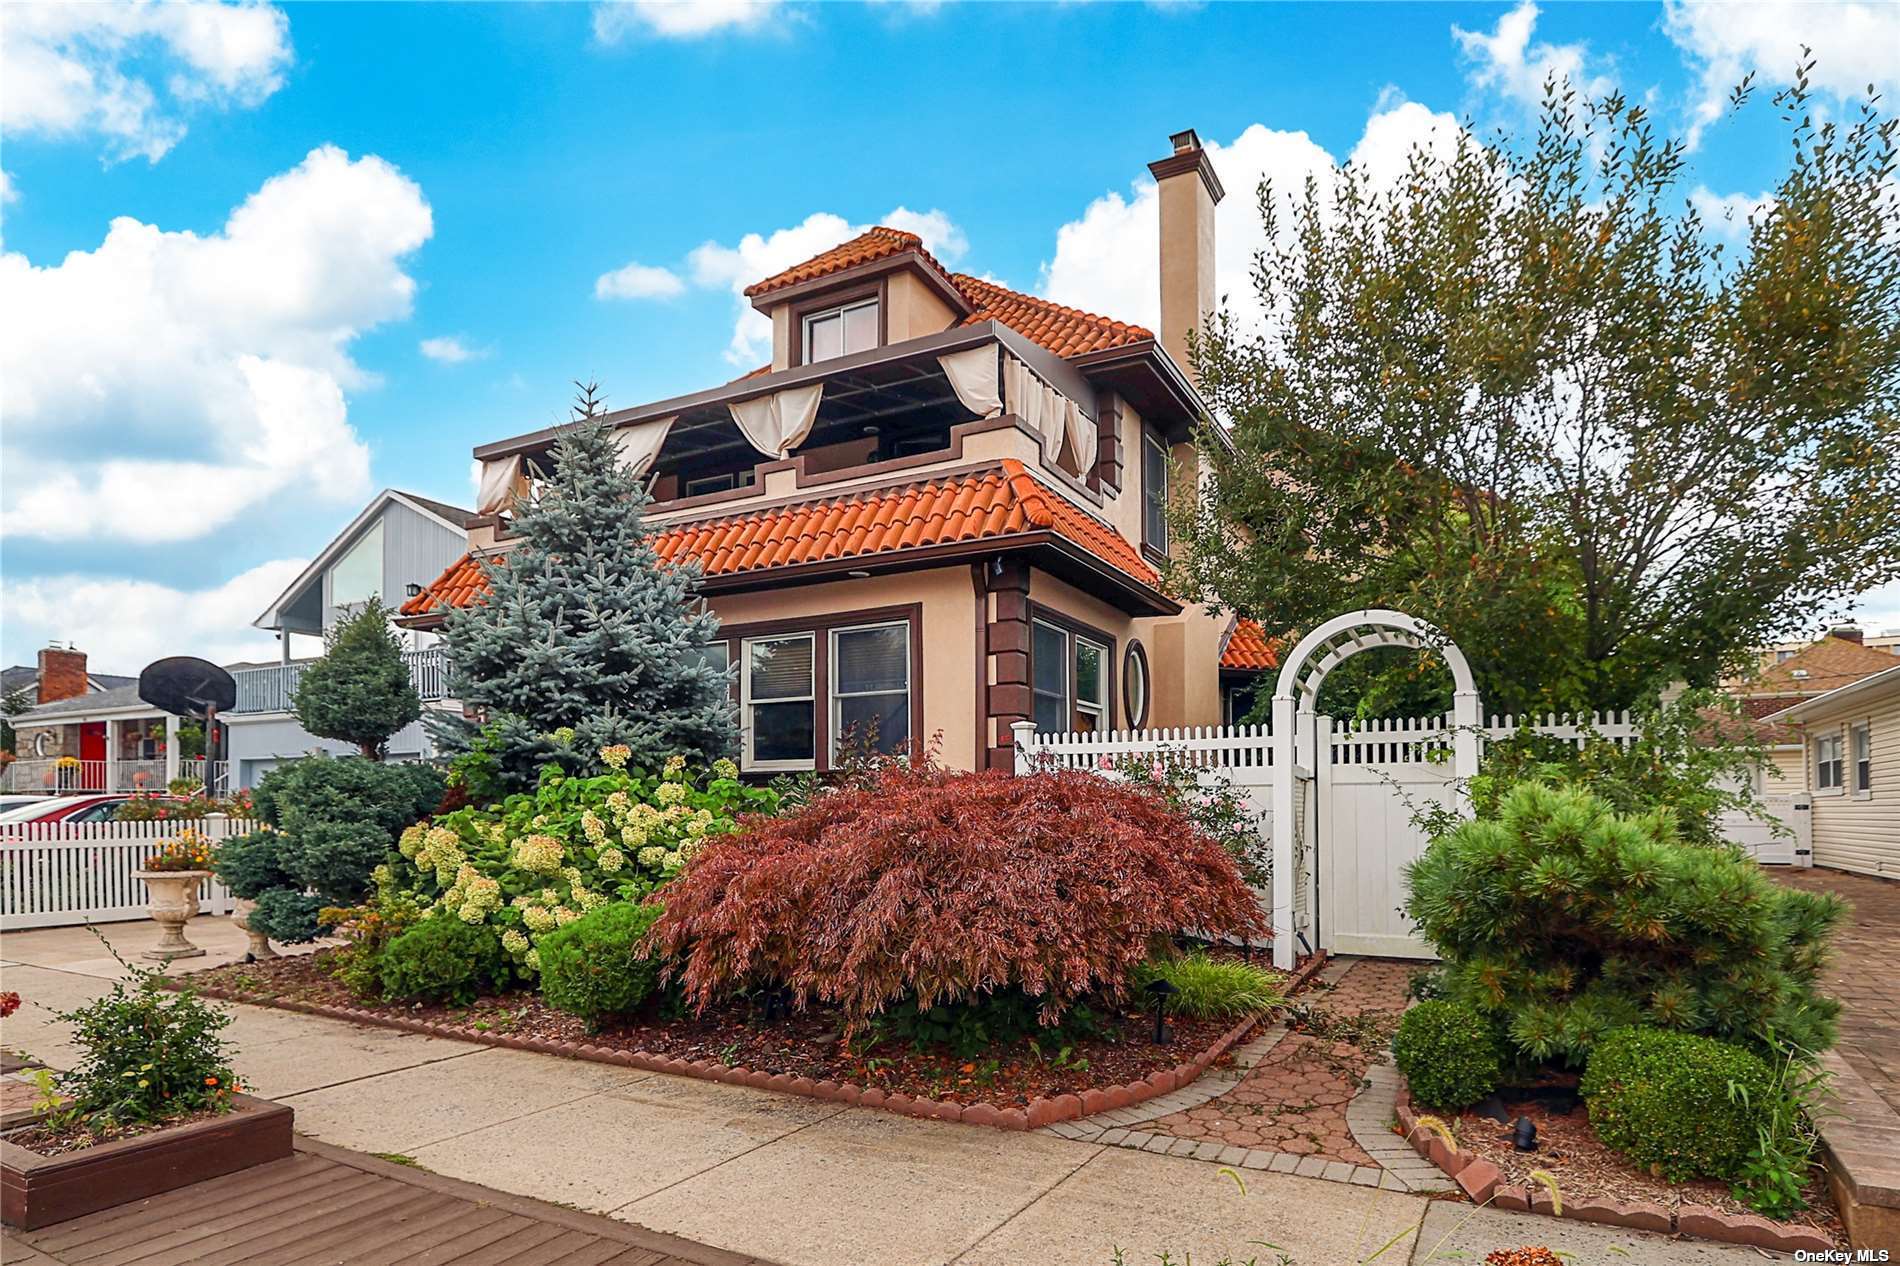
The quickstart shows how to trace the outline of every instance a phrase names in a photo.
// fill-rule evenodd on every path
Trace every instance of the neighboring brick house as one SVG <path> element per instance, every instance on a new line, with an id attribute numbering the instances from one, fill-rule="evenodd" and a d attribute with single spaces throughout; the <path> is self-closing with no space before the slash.
<path id="1" fill-rule="evenodd" d="M 1223 191 L 1197 136 L 1184 131 L 1151 170 L 1160 184 L 1161 334 L 947 271 L 913 234 L 881 226 L 747 288 L 749 301 L 773 323 L 773 363 L 725 385 L 608 414 L 627 463 L 652 477 L 655 548 L 666 562 L 698 561 L 735 678 L 747 770 L 827 769 L 843 735 L 875 723 L 881 745 L 937 740 L 940 759 L 955 767 L 1009 766 L 1012 723 L 1027 719 L 1052 730 L 1219 725 L 1274 657 L 1259 628 L 1171 597 L 1162 575 L 1170 554 L 1167 503 L 1197 486 L 1193 430 L 1206 411 L 1186 365 L 1186 338 L 1213 309 L 1214 208 Z M 402 607 L 401 623 L 426 630 L 486 592 L 481 560 L 506 560 L 513 500 L 531 484 L 560 427 L 477 446 L 483 488 L 466 555 Z"/>
<path id="2" fill-rule="evenodd" d="M 1764 771 L 1762 793 L 1773 795 L 1810 790 L 1803 737 L 1799 731 L 1776 715 L 1796 704 L 1893 668 L 1896 660 L 1890 652 L 1864 645 L 1859 628 L 1844 626 L 1763 669 L 1756 677 L 1729 688 L 1740 701 L 1745 715 L 1757 722 L 1755 737 L 1766 749 L 1769 759 Z"/>
<path id="3" fill-rule="evenodd" d="M 107 690 L 135 683 L 137 678 L 89 672 L 87 653 L 74 648 L 52 645 L 39 651 L 36 666 L 9 666 L 0 671 L 0 699 L 11 699 L 18 694 L 30 707 Z"/>

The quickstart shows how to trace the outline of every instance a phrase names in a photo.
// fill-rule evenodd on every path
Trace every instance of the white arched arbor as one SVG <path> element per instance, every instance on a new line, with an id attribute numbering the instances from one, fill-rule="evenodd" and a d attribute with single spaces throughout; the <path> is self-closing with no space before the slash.
<path id="1" fill-rule="evenodd" d="M 1291 969 L 1295 960 L 1294 893 L 1298 829 L 1295 813 L 1297 779 L 1311 779 L 1318 761 L 1315 701 L 1325 680 L 1333 669 L 1356 654 L 1385 646 L 1432 651 L 1441 657 L 1454 677 L 1452 773 L 1460 787 L 1478 771 L 1480 700 L 1468 662 L 1460 649 L 1431 624 L 1394 610 L 1367 609 L 1343 613 L 1312 630 L 1286 655 L 1272 700 L 1271 729 L 1273 784 L 1273 953 L 1276 966 Z"/>

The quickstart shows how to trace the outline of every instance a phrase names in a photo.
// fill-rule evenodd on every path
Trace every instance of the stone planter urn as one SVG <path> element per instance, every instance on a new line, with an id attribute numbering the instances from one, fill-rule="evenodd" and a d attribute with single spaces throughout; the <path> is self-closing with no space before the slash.
<path id="1" fill-rule="evenodd" d="M 272 946 L 266 934 L 250 927 L 248 920 L 250 914 L 256 907 L 255 901 L 244 899 L 233 899 L 232 924 L 245 931 L 248 938 L 248 959 L 261 960 L 279 956 Z"/>
<path id="2" fill-rule="evenodd" d="M 206 951 L 188 941 L 183 932 L 185 925 L 199 912 L 198 888 L 211 872 L 202 870 L 134 870 L 134 877 L 144 882 L 148 888 L 150 917 L 160 925 L 163 934 L 158 944 L 143 954 L 145 958 L 166 962 L 185 957 L 203 956 Z"/>

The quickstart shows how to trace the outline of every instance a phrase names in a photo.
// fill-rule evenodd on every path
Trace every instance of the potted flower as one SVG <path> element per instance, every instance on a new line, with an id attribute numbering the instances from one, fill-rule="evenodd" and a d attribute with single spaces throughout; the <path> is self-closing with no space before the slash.
<path id="1" fill-rule="evenodd" d="M 161 940 L 143 956 L 166 963 L 177 958 L 201 956 L 206 952 L 188 941 L 182 929 L 199 911 L 198 894 L 201 883 L 211 876 L 211 851 L 207 836 L 187 826 L 174 838 L 164 841 L 158 852 L 147 858 L 144 868 L 132 873 L 147 886 L 149 915 L 162 929 Z"/>

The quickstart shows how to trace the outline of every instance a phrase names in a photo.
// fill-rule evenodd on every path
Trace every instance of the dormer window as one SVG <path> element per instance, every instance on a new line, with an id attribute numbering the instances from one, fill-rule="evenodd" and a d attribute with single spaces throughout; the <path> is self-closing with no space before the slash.
<path id="1" fill-rule="evenodd" d="M 873 349 L 879 345 L 880 313 L 879 299 L 872 297 L 808 313 L 803 316 L 803 343 L 806 364 Z"/>

